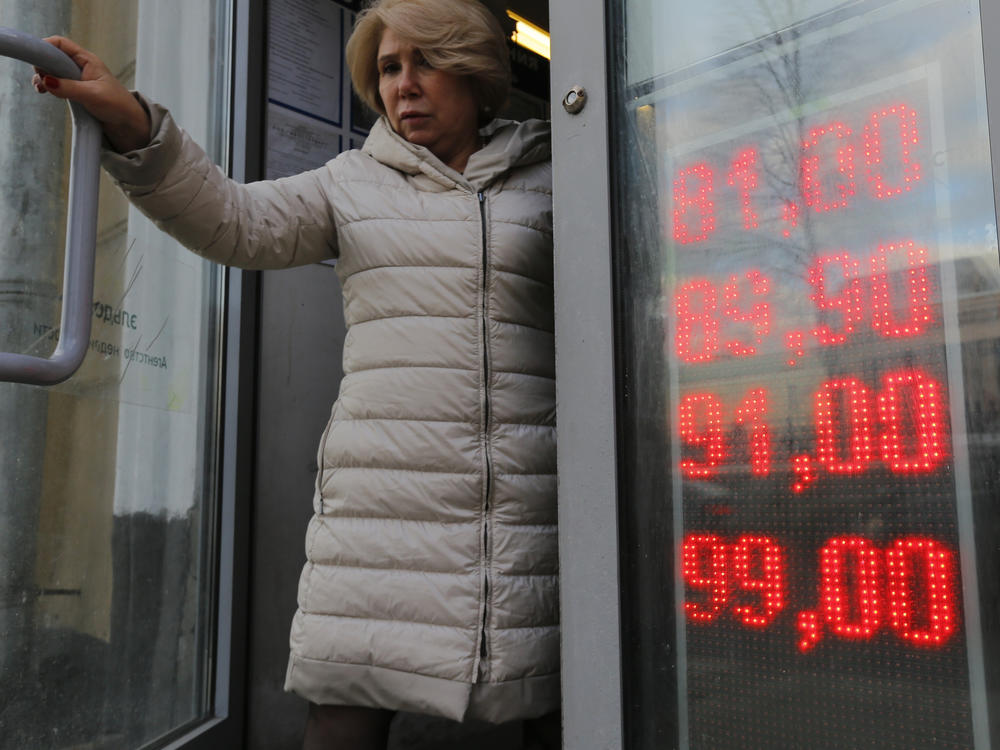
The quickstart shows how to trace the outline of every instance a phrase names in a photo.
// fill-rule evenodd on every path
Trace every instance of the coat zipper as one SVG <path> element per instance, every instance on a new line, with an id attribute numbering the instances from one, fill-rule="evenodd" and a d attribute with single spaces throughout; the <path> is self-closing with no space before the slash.
<path id="1" fill-rule="evenodd" d="M 490 452 L 490 422 L 491 418 L 490 385 L 489 329 L 488 322 L 488 274 L 489 262 L 486 205 L 486 195 L 480 190 L 477 194 L 480 210 L 482 250 L 482 316 L 484 392 L 484 441 L 483 446 L 485 462 L 485 492 L 483 536 L 485 575 L 483 590 L 484 602 L 482 618 L 480 624 L 480 639 L 479 662 L 476 671 L 476 679 L 488 677 L 488 668 L 484 669 L 483 665 L 487 658 L 487 626 L 489 615 L 490 580 L 489 575 L 490 558 L 489 537 L 489 518 L 492 487 L 492 462 Z"/>

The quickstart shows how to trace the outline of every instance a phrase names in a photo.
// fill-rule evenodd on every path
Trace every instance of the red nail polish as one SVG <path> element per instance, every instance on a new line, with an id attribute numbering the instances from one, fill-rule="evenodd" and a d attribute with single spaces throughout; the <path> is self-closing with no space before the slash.
<path id="1" fill-rule="evenodd" d="M 44 76 L 44 83 L 47 89 L 58 89 L 59 85 L 59 79 L 49 75 Z"/>

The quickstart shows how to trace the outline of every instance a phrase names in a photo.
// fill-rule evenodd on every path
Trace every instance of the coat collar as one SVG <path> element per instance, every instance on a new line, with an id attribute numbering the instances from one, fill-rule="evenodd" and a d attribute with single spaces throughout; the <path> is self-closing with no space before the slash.
<path id="1" fill-rule="evenodd" d="M 483 148 L 471 155 L 463 175 L 449 167 L 424 147 L 410 143 L 396 133 L 383 115 L 373 126 L 362 150 L 385 165 L 409 175 L 422 174 L 446 188 L 463 188 L 472 192 L 482 191 L 512 168 L 549 160 L 550 156 L 550 128 L 546 121 L 532 120 L 521 123 L 496 119 L 479 132 L 488 142 Z"/>

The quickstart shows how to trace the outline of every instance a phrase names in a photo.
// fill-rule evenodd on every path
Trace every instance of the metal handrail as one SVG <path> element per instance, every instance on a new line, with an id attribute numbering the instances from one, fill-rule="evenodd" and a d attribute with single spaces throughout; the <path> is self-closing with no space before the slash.
<path id="1" fill-rule="evenodd" d="M 93 295 L 100 160 L 101 126 L 80 104 L 70 102 L 73 124 L 72 149 L 67 219 L 62 307 L 58 341 L 54 353 L 48 358 L 9 352 L 0 352 L 0 380 L 37 385 L 54 385 L 67 379 L 80 367 L 89 345 Z M 35 37 L 12 29 L 0 27 L 0 55 L 24 61 L 61 78 L 80 80 L 80 70 L 70 57 L 54 46 Z"/>

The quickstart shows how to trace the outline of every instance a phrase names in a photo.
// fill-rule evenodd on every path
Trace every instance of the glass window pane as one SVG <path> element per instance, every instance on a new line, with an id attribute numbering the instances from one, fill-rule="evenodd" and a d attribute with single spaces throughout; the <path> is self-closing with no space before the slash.
<path id="1" fill-rule="evenodd" d="M 623 514 L 629 747 L 748 748 L 793 747 L 986 748 L 990 727 L 986 696 L 995 679 L 994 504 L 1000 440 L 1000 278 L 978 3 L 965 0 L 850 2 L 771 0 L 738 3 L 617 2 L 626 34 L 616 78 L 618 290 L 623 386 Z"/>
<path id="2" fill-rule="evenodd" d="M 0 748 L 138 747 L 209 714 L 215 601 L 213 584 L 222 292 L 222 272 L 177 246 L 128 205 L 107 178 L 102 175 L 91 345 L 80 371 L 67 382 L 49 389 L 0 383 L 0 520 L 0 565 L 4 579 L 0 609 Z M 143 89 L 170 106 L 177 118 L 221 161 L 225 150 L 228 67 L 229 3 L 223 0 L 152 3 L 133 0 L 52 1 L 0 0 L 2 23 L 36 35 L 63 34 L 94 50 L 126 85 Z M 55 345 L 59 316 L 70 121 L 64 104 L 32 91 L 28 66 L 0 59 L 0 255 L 0 346 L 45 357 Z"/>

